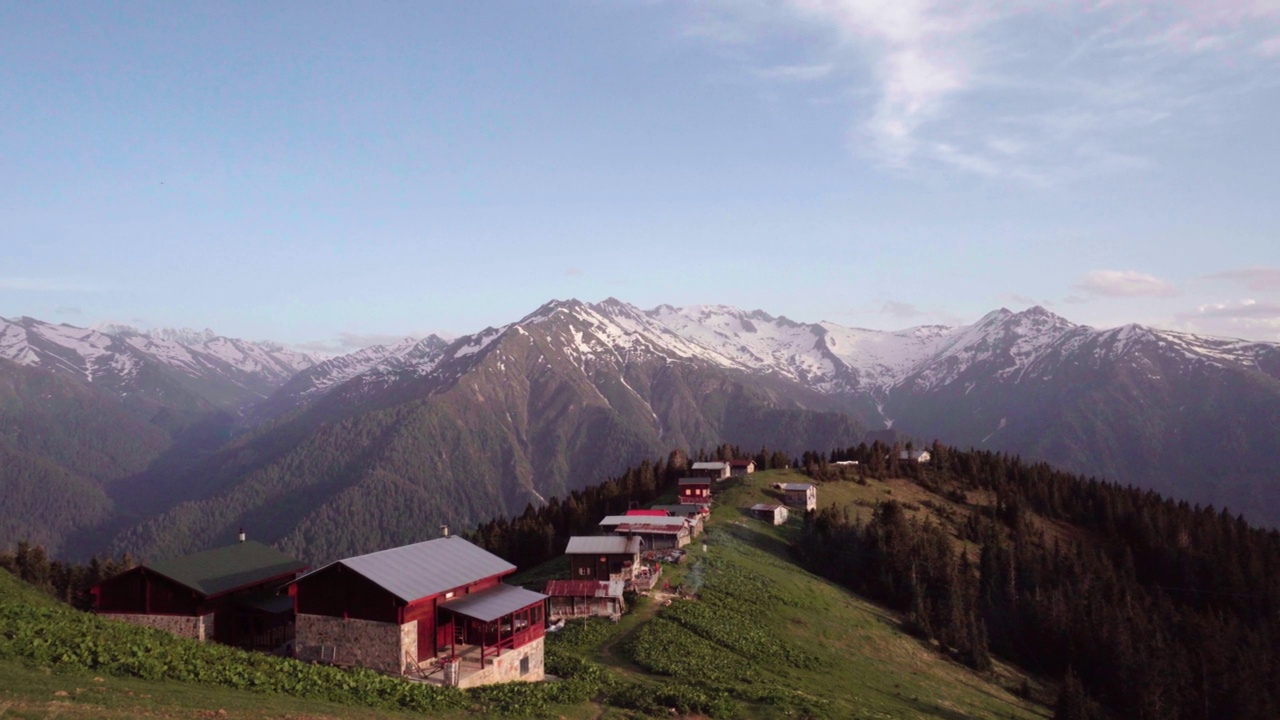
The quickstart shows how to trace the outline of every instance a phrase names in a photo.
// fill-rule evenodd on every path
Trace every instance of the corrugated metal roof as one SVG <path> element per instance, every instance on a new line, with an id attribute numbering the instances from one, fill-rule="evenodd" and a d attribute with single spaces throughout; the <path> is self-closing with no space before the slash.
<path id="1" fill-rule="evenodd" d="M 623 594 L 625 585 L 624 580 L 598 581 L 572 580 L 552 580 L 547 582 L 544 592 L 547 596 L 570 597 L 595 597 L 599 598 L 610 597 L 620 598 Z"/>
<path id="2" fill-rule="evenodd" d="M 751 510 L 755 511 L 772 512 L 777 512 L 775 511 L 784 507 L 784 506 L 775 504 L 759 503 L 752 506 Z"/>
<path id="3" fill-rule="evenodd" d="M 649 517 L 666 517 L 671 515 L 666 510 L 652 509 L 634 509 L 627 511 L 626 515 L 630 517 L 642 516 Z"/>
<path id="4" fill-rule="evenodd" d="M 498 586 L 442 603 L 440 606 L 453 612 L 484 622 L 489 622 L 516 611 L 545 600 L 547 595 L 504 584 Z"/>
<path id="5" fill-rule="evenodd" d="M 815 487 L 811 484 L 805 483 L 786 483 L 781 485 L 784 491 L 806 491 L 810 488 Z"/>
<path id="6" fill-rule="evenodd" d="M 643 519 L 643 521 L 650 524 L 680 527 L 686 524 L 686 518 L 682 517 L 648 517 Z M 638 518 L 625 516 L 607 516 L 598 524 L 603 527 L 614 526 L 636 522 Z"/>
<path id="7" fill-rule="evenodd" d="M 710 478 L 702 477 L 695 477 L 691 478 L 682 478 L 678 481 L 678 485 L 682 486 L 689 485 L 708 485 L 712 482 Z"/>
<path id="8" fill-rule="evenodd" d="M 721 470 L 728 466 L 725 462 L 713 461 L 711 462 L 695 462 L 690 468 L 694 470 Z"/>
<path id="9" fill-rule="evenodd" d="M 617 526 L 617 531 L 622 532 L 630 532 L 654 534 L 673 534 L 677 535 L 686 530 L 684 526 L 676 526 L 646 522 L 634 522 Z M 645 519 L 648 520 L 659 519 L 657 518 Z"/>
<path id="10" fill-rule="evenodd" d="M 345 559 L 330 563 L 343 565 L 372 581 L 405 602 L 409 602 L 465 585 L 487 577 L 507 574 L 515 570 L 515 566 L 460 537 L 453 536 L 440 538 Z"/>
<path id="11" fill-rule="evenodd" d="M 570 538 L 565 554 L 634 554 L 640 552 L 640 539 L 617 536 L 576 536 Z"/>
<path id="12" fill-rule="evenodd" d="M 256 541 L 248 541 L 163 561 L 143 564 L 145 568 L 199 592 L 207 597 L 228 592 L 300 571 L 307 567 L 304 563 Z"/>

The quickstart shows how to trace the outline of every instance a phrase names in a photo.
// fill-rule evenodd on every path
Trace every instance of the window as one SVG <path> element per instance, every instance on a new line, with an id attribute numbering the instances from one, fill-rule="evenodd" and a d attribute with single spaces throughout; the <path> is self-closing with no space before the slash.
<path id="1" fill-rule="evenodd" d="M 530 659 L 527 655 L 521 659 L 520 664 L 520 674 L 525 675 L 529 673 L 530 667 Z"/>

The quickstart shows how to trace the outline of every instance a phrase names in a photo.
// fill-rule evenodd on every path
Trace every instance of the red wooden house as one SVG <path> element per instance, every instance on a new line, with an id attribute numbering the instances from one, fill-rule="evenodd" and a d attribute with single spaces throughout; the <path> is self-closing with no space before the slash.
<path id="1" fill-rule="evenodd" d="M 94 611 L 130 623 L 164 629 L 178 635 L 199 640 L 211 640 L 248 649 L 271 650 L 284 646 L 293 634 L 293 606 L 289 598 L 277 595 L 277 590 L 306 568 L 305 564 L 261 543 L 241 541 L 237 544 L 158 562 L 146 563 L 103 581 L 91 589 Z"/>
<path id="2" fill-rule="evenodd" d="M 711 505 L 711 486 L 713 481 L 706 477 L 686 477 L 678 481 L 679 503 L 684 504 Z"/>
<path id="3" fill-rule="evenodd" d="M 501 578 L 515 571 L 515 566 L 459 537 L 445 537 L 337 561 L 290 583 L 289 593 L 294 599 L 297 616 L 296 653 L 300 659 L 355 665 L 467 687 L 519 679 L 534 681 L 543 679 L 544 595 L 501 583 Z"/>

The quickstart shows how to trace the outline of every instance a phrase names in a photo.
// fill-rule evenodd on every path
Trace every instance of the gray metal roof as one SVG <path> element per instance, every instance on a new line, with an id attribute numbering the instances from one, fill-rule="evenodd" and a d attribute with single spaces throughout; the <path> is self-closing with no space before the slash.
<path id="1" fill-rule="evenodd" d="M 750 510 L 757 511 L 775 512 L 777 510 L 785 507 L 781 505 L 764 503 L 759 503 L 752 506 Z"/>
<path id="2" fill-rule="evenodd" d="M 781 486 L 784 491 L 806 491 L 809 489 L 814 487 L 814 485 L 806 483 L 786 483 Z"/>
<path id="3" fill-rule="evenodd" d="M 516 611 L 545 600 L 547 595 L 504 584 L 498 586 L 442 603 L 440 606 L 453 612 L 484 622 L 489 622 Z"/>
<path id="4" fill-rule="evenodd" d="M 707 462 L 696 462 L 690 467 L 694 470 L 720 470 L 728 467 L 727 463 L 717 461 Z"/>
<path id="5" fill-rule="evenodd" d="M 689 477 L 685 478 L 681 478 L 678 482 L 678 485 L 684 486 L 685 485 L 708 485 L 713 481 L 709 478 L 703 477 Z"/>
<path id="6" fill-rule="evenodd" d="M 640 538 L 630 538 L 619 536 L 576 536 L 570 538 L 564 554 L 634 554 L 640 552 Z"/>
<path id="7" fill-rule="evenodd" d="M 686 518 L 682 517 L 633 516 L 620 516 L 607 516 L 598 524 L 601 526 L 616 526 L 626 524 L 637 524 L 656 525 L 676 527 L 684 526 L 687 522 Z"/>
<path id="8" fill-rule="evenodd" d="M 408 602 L 466 585 L 481 579 L 514 571 L 515 566 L 460 537 L 440 538 L 336 561 L 361 575 L 375 583 L 402 600 Z"/>

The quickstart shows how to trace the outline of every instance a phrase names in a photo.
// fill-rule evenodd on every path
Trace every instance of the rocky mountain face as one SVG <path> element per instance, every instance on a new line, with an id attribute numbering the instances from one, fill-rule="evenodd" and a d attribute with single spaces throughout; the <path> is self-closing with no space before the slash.
<path id="1" fill-rule="evenodd" d="M 513 513 L 675 448 L 713 447 L 723 442 L 795 452 L 855 444 L 876 429 L 915 439 L 1002 450 L 1205 504 L 1226 505 L 1260 523 L 1280 524 L 1272 460 L 1280 449 L 1280 347 L 1129 326 L 1105 331 L 1077 325 L 1038 307 L 1017 314 L 1000 309 L 965 327 L 923 326 L 892 333 L 805 322 L 722 306 L 638 308 L 610 298 L 603 302 L 554 301 L 511 324 L 447 342 L 435 336 L 367 349 L 288 372 L 285 356 L 256 356 L 259 368 L 277 367 L 274 393 L 242 408 L 236 434 L 209 422 L 187 432 L 189 451 L 153 459 L 108 490 L 139 521 L 119 521 L 73 550 L 99 550 L 109 537 L 114 548 L 159 555 L 204 547 L 249 526 L 257 537 L 316 561 L 420 538 L 444 521 L 458 528 L 499 513 Z M 230 349 L 203 350 L 217 338 L 111 335 L 23 321 L 0 326 L 0 354 L 101 390 L 150 368 L 174 397 L 183 392 L 216 411 L 211 394 L 196 395 L 175 374 L 223 365 L 173 359 L 211 355 L 239 369 L 249 362 L 226 362 Z M 250 394 L 250 383 L 223 369 L 218 377 Z M 171 342 L 189 354 L 147 350 Z M 84 517 L 103 514 L 92 502 Z"/>

